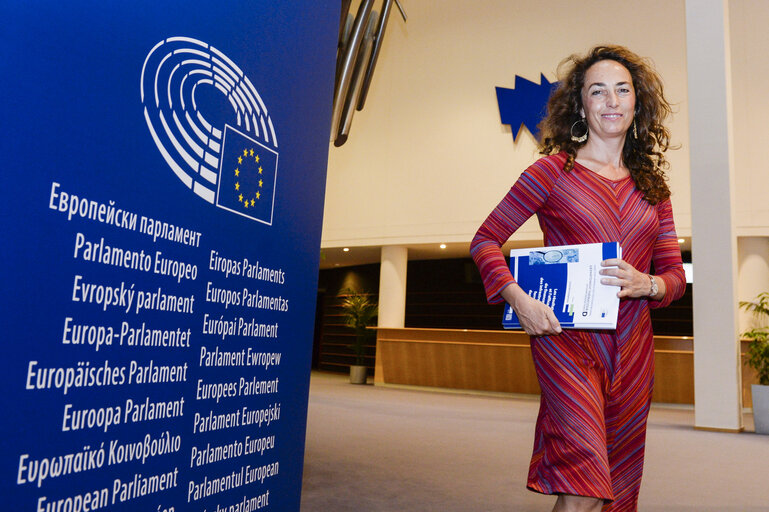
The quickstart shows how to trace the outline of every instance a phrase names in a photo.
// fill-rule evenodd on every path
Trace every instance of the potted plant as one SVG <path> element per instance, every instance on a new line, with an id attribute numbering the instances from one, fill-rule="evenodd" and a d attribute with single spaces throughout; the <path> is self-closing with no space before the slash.
<path id="1" fill-rule="evenodd" d="M 741 335 L 745 338 L 750 339 L 747 355 L 747 364 L 757 371 L 759 383 L 751 386 L 753 409 L 756 433 L 769 434 L 769 292 L 763 292 L 757 296 L 754 301 L 740 301 L 740 307 L 754 314 L 756 318 L 765 320 L 767 323 L 762 326 L 745 331 Z"/>
<path id="2" fill-rule="evenodd" d="M 367 294 L 347 289 L 342 292 L 343 299 L 341 305 L 346 325 L 354 329 L 355 339 L 349 346 L 355 354 L 355 363 L 350 366 L 350 382 L 354 384 L 366 384 L 365 350 L 366 341 L 374 335 L 373 331 L 367 329 L 373 322 L 377 315 L 377 303 Z"/>

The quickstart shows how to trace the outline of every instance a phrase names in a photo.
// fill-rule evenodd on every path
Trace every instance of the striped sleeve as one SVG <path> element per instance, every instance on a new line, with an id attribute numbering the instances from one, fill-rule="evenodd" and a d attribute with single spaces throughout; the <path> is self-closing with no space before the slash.
<path id="1" fill-rule="evenodd" d="M 685 292 L 686 282 L 682 262 L 680 249 L 673 219 L 671 201 L 668 199 L 658 204 L 659 232 L 653 251 L 652 257 L 654 266 L 655 277 L 664 280 L 666 287 L 665 296 L 660 300 L 649 300 L 649 307 L 654 309 L 668 306 L 671 302 L 680 298 Z"/>
<path id="2" fill-rule="evenodd" d="M 547 158 L 542 158 L 527 168 L 502 200 L 481 225 L 471 243 L 470 252 L 480 272 L 489 304 L 503 302 L 500 292 L 515 281 L 510 272 L 504 256 L 501 251 L 501 247 L 524 222 L 537 212 L 547 199 L 557 178 L 559 170 L 554 162 Z"/>

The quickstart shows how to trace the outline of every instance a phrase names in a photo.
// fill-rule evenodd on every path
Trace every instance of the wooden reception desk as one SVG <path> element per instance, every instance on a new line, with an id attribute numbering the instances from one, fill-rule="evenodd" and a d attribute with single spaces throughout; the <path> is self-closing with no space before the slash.
<path id="1" fill-rule="evenodd" d="M 532 360 L 528 336 L 521 331 L 491 331 L 405 328 L 377 328 L 375 384 L 390 384 L 527 394 L 540 393 Z M 655 337 L 655 381 L 653 402 L 688 404 L 694 404 L 694 382 L 693 339 L 689 337 Z M 744 368 L 744 388 L 749 386 L 751 373 Z M 750 392 L 743 391 L 745 406 L 750 406 Z"/>

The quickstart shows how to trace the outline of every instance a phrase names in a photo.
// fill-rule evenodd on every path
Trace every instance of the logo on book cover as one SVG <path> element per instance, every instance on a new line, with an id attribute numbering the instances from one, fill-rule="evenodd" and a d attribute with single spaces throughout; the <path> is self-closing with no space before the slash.
<path id="1" fill-rule="evenodd" d="M 147 55 L 141 73 L 141 99 L 148 128 L 157 147 L 170 169 L 185 186 L 202 199 L 220 208 L 261 223 L 272 225 L 277 180 L 278 158 L 278 145 L 274 127 L 264 102 L 250 80 L 239 67 L 222 52 L 207 43 L 188 37 L 171 37 L 158 42 Z"/>

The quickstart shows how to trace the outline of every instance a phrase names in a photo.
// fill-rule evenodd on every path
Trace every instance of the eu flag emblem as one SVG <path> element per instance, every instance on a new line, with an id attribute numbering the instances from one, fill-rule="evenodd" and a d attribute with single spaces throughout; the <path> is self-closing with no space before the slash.
<path id="1" fill-rule="evenodd" d="M 219 183 L 216 203 L 219 207 L 267 225 L 272 225 L 272 220 L 277 173 L 278 153 L 227 124 L 224 131 L 222 157 L 220 162 Z"/>

